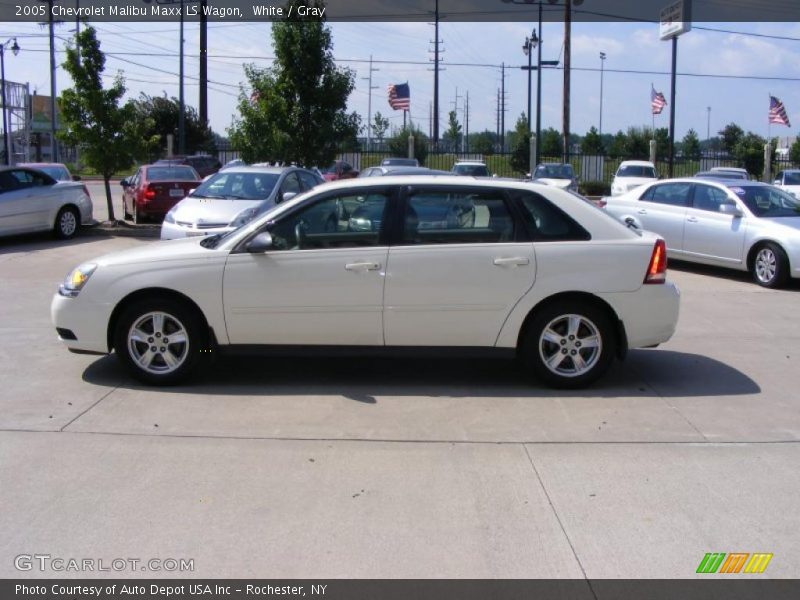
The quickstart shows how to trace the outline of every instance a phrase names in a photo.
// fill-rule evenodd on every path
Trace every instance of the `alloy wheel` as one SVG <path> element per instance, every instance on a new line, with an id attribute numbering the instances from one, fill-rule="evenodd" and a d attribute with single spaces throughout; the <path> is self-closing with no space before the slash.
<path id="1" fill-rule="evenodd" d="M 166 312 L 154 311 L 145 314 L 135 320 L 128 333 L 127 339 L 128 351 L 134 363 L 141 369 L 149 374 L 164 375 L 178 370 L 188 357 L 190 348 L 188 333 L 183 324 L 175 317 Z"/>
<path id="2" fill-rule="evenodd" d="M 602 337 L 597 326 L 590 319 L 578 314 L 564 314 L 552 319 L 543 329 L 539 339 L 538 348 L 541 360 L 548 370 L 561 377 L 578 377 L 590 371 L 598 362 L 602 353 Z"/>

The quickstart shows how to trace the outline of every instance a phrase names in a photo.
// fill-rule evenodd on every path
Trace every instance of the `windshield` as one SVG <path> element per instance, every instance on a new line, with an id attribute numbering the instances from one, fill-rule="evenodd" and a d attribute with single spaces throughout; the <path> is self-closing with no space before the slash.
<path id="1" fill-rule="evenodd" d="M 454 172 L 460 175 L 477 176 L 488 176 L 488 168 L 484 165 L 478 165 L 458 164 L 453 167 Z"/>
<path id="2" fill-rule="evenodd" d="M 197 175 L 193 168 L 185 166 L 159 166 L 157 167 L 149 167 L 147 170 L 147 181 L 197 181 Z"/>
<path id="3" fill-rule="evenodd" d="M 615 176 L 626 177 L 642 177 L 656 179 L 657 175 L 654 167 L 635 165 L 628 165 L 620 167 Z"/>
<path id="4" fill-rule="evenodd" d="M 415 159 L 392 158 L 390 159 L 384 159 L 381 164 L 381 166 L 418 166 L 418 161 Z"/>
<path id="5" fill-rule="evenodd" d="M 788 172 L 788 171 L 784 173 L 784 185 L 800 185 L 800 172 Z"/>
<path id="6" fill-rule="evenodd" d="M 571 165 L 541 165 L 536 168 L 533 178 L 572 179 L 574 174 Z"/>
<path id="7" fill-rule="evenodd" d="M 58 181 L 70 181 L 71 177 L 68 171 L 65 167 L 56 165 L 49 165 L 47 166 L 38 166 L 34 167 L 50 176 L 54 179 Z"/>
<path id="8" fill-rule="evenodd" d="M 271 196 L 279 178 L 279 174 L 275 173 L 231 172 L 225 171 L 216 174 L 200 185 L 191 196 L 196 197 L 215 199 L 231 199 L 264 200 Z"/>
<path id="9" fill-rule="evenodd" d="M 765 218 L 784 217 L 800 217 L 800 202 L 791 195 L 773 186 L 748 186 L 746 187 L 734 187 L 730 188 L 745 204 L 754 215 Z"/>

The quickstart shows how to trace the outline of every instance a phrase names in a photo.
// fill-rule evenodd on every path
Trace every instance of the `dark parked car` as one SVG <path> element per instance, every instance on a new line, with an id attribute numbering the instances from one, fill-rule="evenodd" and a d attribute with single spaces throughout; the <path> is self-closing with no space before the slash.
<path id="1" fill-rule="evenodd" d="M 123 212 L 125 218 L 131 218 L 133 222 L 138 224 L 145 218 L 154 218 L 161 220 L 168 211 L 192 190 L 198 187 L 201 180 L 200 176 L 191 166 L 157 163 L 152 165 L 141 166 L 134 175 L 121 181 L 123 189 Z"/>
<path id="2" fill-rule="evenodd" d="M 356 178 L 359 174 L 359 172 L 353 168 L 350 164 L 342 160 L 336 160 L 330 165 L 321 171 L 322 176 L 325 181 L 333 181 L 343 179 Z"/>
<path id="3" fill-rule="evenodd" d="M 193 155 L 191 156 L 175 156 L 157 161 L 156 164 L 187 165 L 195 169 L 202 179 L 219 171 L 222 167 L 221 162 L 216 157 L 209 155 Z"/>
<path id="4" fill-rule="evenodd" d="M 452 175 L 445 171 L 434 170 L 422 167 L 388 166 L 377 166 L 370 167 L 361 171 L 358 178 L 392 175 Z"/>

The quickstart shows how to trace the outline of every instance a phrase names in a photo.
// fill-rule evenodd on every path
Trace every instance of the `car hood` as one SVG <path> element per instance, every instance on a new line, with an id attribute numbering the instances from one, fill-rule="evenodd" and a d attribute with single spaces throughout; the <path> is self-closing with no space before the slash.
<path id="1" fill-rule="evenodd" d="M 188 197 L 179 202 L 175 207 L 172 214 L 176 222 L 194 224 L 198 223 L 202 224 L 223 226 L 227 225 L 241 212 L 251 208 L 259 208 L 270 200 L 215 199 Z"/>
<path id="2" fill-rule="evenodd" d="M 201 241 L 209 238 L 195 237 L 190 237 L 173 240 L 152 242 L 140 247 L 106 254 L 88 262 L 94 263 L 101 267 L 147 263 L 164 262 L 179 260 L 210 258 L 215 255 L 214 251 L 201 246 Z"/>
<path id="3" fill-rule="evenodd" d="M 568 187 L 572 184 L 572 179 L 558 178 L 538 178 L 533 181 L 560 188 L 564 189 Z"/>

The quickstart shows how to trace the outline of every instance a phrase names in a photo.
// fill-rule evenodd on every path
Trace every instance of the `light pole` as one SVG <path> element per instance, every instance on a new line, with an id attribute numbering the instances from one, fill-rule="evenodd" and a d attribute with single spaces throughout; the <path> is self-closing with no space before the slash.
<path id="1" fill-rule="evenodd" d="M 16 38 L 9 38 L 4 44 L 0 45 L 0 77 L 3 80 L 0 82 L 2 101 L 2 115 L 3 137 L 5 165 L 10 165 L 10 155 L 9 146 L 8 127 L 9 123 L 7 117 L 6 84 L 6 80 L 4 66 L 4 56 L 5 50 L 13 40 L 11 47 L 14 56 L 18 55 L 20 48 L 17 42 Z"/>
<path id="2" fill-rule="evenodd" d="M 710 126 L 711 112 L 711 108 L 709 105 L 707 108 L 707 142 L 709 149 L 709 153 L 710 151 L 711 142 L 710 139 Z"/>
<path id="3" fill-rule="evenodd" d="M 603 106 L 603 83 L 604 67 L 604 63 L 606 59 L 606 52 L 600 52 L 599 55 L 601 62 L 600 87 L 600 103 L 599 126 L 599 135 L 602 136 L 602 128 Z"/>
<path id="4" fill-rule="evenodd" d="M 528 58 L 528 64 L 527 69 L 528 73 L 527 104 L 527 128 L 528 132 L 532 132 L 531 125 L 531 110 L 532 106 L 531 102 L 532 90 L 532 70 L 533 72 L 532 62 L 533 50 L 538 46 L 538 38 L 536 30 L 535 28 L 530 37 L 526 37 L 522 48 L 524 53 Z"/>

